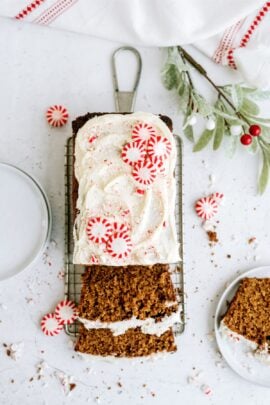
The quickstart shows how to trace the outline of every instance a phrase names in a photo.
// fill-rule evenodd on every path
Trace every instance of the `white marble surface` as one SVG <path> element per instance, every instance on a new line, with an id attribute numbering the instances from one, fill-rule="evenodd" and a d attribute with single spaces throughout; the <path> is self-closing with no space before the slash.
<path id="1" fill-rule="evenodd" d="M 71 349 L 69 339 L 64 333 L 54 338 L 45 337 L 38 326 L 42 315 L 54 309 L 54 305 L 63 297 L 64 285 L 57 275 L 64 267 L 64 147 L 66 139 L 70 134 L 70 126 L 59 129 L 49 129 L 44 118 L 46 107 L 55 103 L 67 105 L 72 118 L 87 111 L 110 111 L 114 109 L 110 67 L 110 55 L 119 44 L 112 43 L 92 38 L 26 25 L 3 19 L 0 25 L 0 66 L 1 88 L 0 94 L 1 132 L 0 160 L 15 164 L 36 177 L 46 189 L 53 211 L 52 241 L 47 253 L 34 267 L 7 281 L 0 283 L 0 403 L 5 405 L 30 404 L 82 404 L 87 403 L 144 405 L 155 404 L 234 404 L 267 405 L 270 401 L 270 393 L 268 389 L 247 383 L 235 374 L 219 358 L 215 342 L 209 336 L 213 328 L 213 316 L 219 296 L 228 282 L 247 269 L 270 263 L 268 228 L 270 224 L 270 213 L 269 209 L 270 187 L 263 197 L 256 196 L 256 178 L 257 158 L 239 151 L 233 159 L 228 159 L 222 151 L 214 154 L 209 151 L 194 155 L 189 144 L 185 143 L 184 160 L 184 181 L 185 263 L 188 319 L 185 334 L 178 338 L 179 352 L 154 361 L 96 360 L 84 361 Z M 160 67 L 165 54 L 157 49 L 141 49 L 144 66 L 137 102 L 137 109 L 168 114 L 174 118 L 176 130 L 180 131 L 180 119 L 174 98 L 164 90 L 160 82 Z M 220 241 L 214 248 L 210 248 L 204 231 L 193 209 L 193 202 L 199 197 L 212 191 L 220 191 L 226 194 L 226 202 L 219 215 L 218 233 Z M 232 74 L 212 64 L 199 55 L 215 79 L 222 83 L 234 79 Z M 59 370 L 74 378 L 77 387 L 67 397 L 55 374 Z M 21 358 L 16 361 L 7 356 L 3 343 L 9 343 L 24 342 Z M 43 379 L 37 380 L 36 365 L 43 359 L 47 364 Z M 198 384 L 188 384 L 188 377 L 199 371 L 203 371 Z M 200 388 L 204 383 L 213 389 L 212 397 L 206 396 Z M 255 235 L 259 246 L 255 249 L 247 241 Z M 209 175 L 215 175 L 216 182 L 211 186 Z M 269 101 L 263 107 L 266 115 L 270 106 Z M 197 82 L 204 88 L 203 82 Z"/>

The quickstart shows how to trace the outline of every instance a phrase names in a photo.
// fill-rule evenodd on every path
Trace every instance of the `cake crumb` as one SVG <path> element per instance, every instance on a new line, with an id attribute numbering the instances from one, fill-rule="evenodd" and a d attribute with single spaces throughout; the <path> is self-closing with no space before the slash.
<path id="1" fill-rule="evenodd" d="M 208 236 L 208 238 L 211 243 L 212 244 L 217 243 L 219 240 L 217 236 L 217 232 L 215 231 L 210 231 L 210 230 L 206 232 Z"/>
<path id="2" fill-rule="evenodd" d="M 256 241 L 256 237 L 250 237 L 248 240 L 248 244 L 251 244 L 255 242 Z"/>

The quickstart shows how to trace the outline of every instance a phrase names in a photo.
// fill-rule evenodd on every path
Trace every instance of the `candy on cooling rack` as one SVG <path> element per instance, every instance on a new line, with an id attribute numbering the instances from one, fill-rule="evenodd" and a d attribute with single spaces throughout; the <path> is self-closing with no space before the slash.
<path id="1" fill-rule="evenodd" d="M 134 166 L 137 162 L 142 161 L 143 161 L 146 155 L 146 152 L 145 147 L 143 143 L 139 141 L 128 142 L 123 148 L 122 151 L 122 158 L 124 162 L 132 166 Z"/>
<path id="2" fill-rule="evenodd" d="M 155 136 L 156 134 L 156 129 L 151 125 L 145 122 L 140 122 L 136 124 L 135 124 L 132 130 L 132 140 L 141 142 L 146 143 L 150 140 L 151 136 Z"/>
<path id="3" fill-rule="evenodd" d="M 214 199 L 218 205 L 221 204 L 222 201 L 224 197 L 224 194 L 218 192 L 214 192 L 216 193 L 213 193 L 210 197 Z"/>
<path id="4" fill-rule="evenodd" d="M 112 226 L 110 222 L 107 219 L 99 217 L 92 217 L 94 218 L 89 218 L 87 224 L 86 229 L 86 233 L 88 237 L 89 240 L 94 242 L 97 243 L 106 243 L 112 231 Z"/>
<path id="5" fill-rule="evenodd" d="M 55 310 L 55 316 L 58 321 L 63 325 L 72 324 L 78 317 L 78 312 L 75 303 L 67 299 L 65 299 L 58 303 Z"/>
<path id="6" fill-rule="evenodd" d="M 58 319 L 57 319 L 55 314 L 53 313 L 49 313 L 42 318 L 41 323 L 41 328 L 44 334 L 48 336 L 54 336 L 59 334 L 63 328 L 63 323 L 62 325 Z"/>
<path id="7" fill-rule="evenodd" d="M 60 127 L 66 124 L 68 120 L 69 115 L 67 109 L 63 106 L 59 105 L 55 105 L 50 107 L 49 107 L 46 113 L 47 122 L 52 126 L 55 127 Z"/>
<path id="8" fill-rule="evenodd" d="M 137 182 L 142 185 L 149 185 L 153 183 L 155 179 L 157 174 L 157 170 L 154 164 L 149 160 L 145 160 L 144 162 L 139 162 L 135 164 L 132 174 L 133 177 L 136 181 Z"/>
<path id="9" fill-rule="evenodd" d="M 198 200 L 195 205 L 195 209 L 198 216 L 205 220 L 207 220 L 214 216 L 218 211 L 218 206 L 216 201 L 211 196 L 209 197 L 204 197 Z"/>
<path id="10" fill-rule="evenodd" d="M 147 146 L 147 152 L 150 158 L 153 162 L 163 161 L 168 158 L 170 154 L 172 149 L 170 141 L 167 138 L 159 136 L 154 136 L 150 138 L 150 139 Z"/>

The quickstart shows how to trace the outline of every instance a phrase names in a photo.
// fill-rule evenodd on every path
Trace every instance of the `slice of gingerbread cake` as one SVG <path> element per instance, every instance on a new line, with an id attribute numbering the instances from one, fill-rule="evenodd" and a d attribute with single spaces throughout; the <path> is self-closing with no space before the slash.
<path id="1" fill-rule="evenodd" d="M 223 336 L 235 340 L 236 342 L 243 341 L 253 349 L 254 353 L 258 358 L 260 355 L 270 355 L 270 278 L 243 278 L 235 295 L 228 308 L 228 309 L 221 322 L 220 329 Z"/>
<path id="2" fill-rule="evenodd" d="M 172 328 L 173 324 L 180 320 L 179 308 L 170 276 L 169 264 L 179 262 L 179 245 L 177 239 L 175 216 L 176 185 L 174 175 L 176 159 L 176 149 L 172 133 L 172 124 L 170 118 L 147 113 L 133 113 L 129 114 L 88 114 L 73 121 L 75 143 L 74 186 L 74 197 L 76 216 L 74 228 L 74 263 L 87 266 L 83 279 L 81 298 L 79 309 L 81 326 L 79 338 L 76 345 L 76 350 L 85 353 L 106 356 L 128 357 L 143 356 L 164 351 L 172 352 L 176 350 Z"/>
<path id="3" fill-rule="evenodd" d="M 134 357 L 162 351 L 175 351 L 176 349 L 171 327 L 181 319 L 174 289 L 170 278 L 169 265 L 158 264 L 151 266 L 140 266 L 114 267 L 94 265 L 89 267 L 83 276 L 83 281 L 79 311 L 80 321 L 83 325 L 79 339 L 75 349 L 84 353 L 92 354 Z"/>

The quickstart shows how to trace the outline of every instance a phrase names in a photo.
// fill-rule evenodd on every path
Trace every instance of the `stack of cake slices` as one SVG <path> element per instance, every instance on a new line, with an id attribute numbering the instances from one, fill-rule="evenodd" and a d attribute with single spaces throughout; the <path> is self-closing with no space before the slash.
<path id="1" fill-rule="evenodd" d="M 174 174 L 176 161 L 176 149 L 172 133 L 172 122 L 168 117 L 155 115 L 148 113 L 134 113 L 130 114 L 88 114 L 73 121 L 74 143 L 74 178 L 73 199 L 75 216 L 74 233 L 74 264 L 85 265 L 79 309 L 80 332 L 75 348 L 78 352 L 94 355 L 124 357 L 144 356 L 160 352 L 174 352 L 176 348 L 172 327 L 180 318 L 180 309 L 172 282 L 170 272 L 171 265 L 180 261 L 175 219 L 175 209 L 176 187 Z"/>

